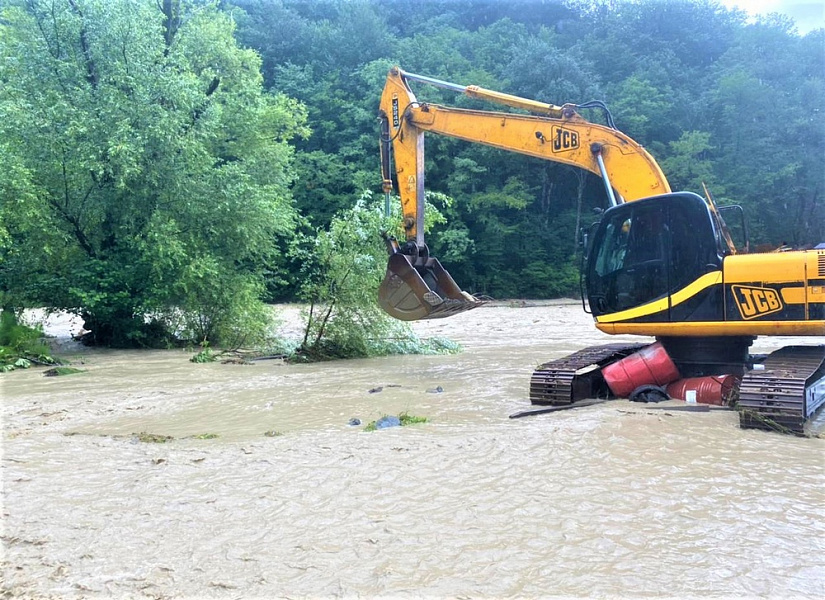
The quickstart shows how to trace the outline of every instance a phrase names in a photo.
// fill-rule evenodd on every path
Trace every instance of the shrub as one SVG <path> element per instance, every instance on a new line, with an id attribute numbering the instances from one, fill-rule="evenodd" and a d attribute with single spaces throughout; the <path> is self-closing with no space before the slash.
<path id="1" fill-rule="evenodd" d="M 17 316 L 12 310 L 1 310 L 0 315 L 0 373 L 22 368 L 29 368 L 32 364 L 51 365 L 57 362 L 50 354 L 50 349 L 43 339 L 43 333 L 41 329 L 27 326 L 19 323 Z"/>
<path id="2" fill-rule="evenodd" d="M 387 254 L 379 232 L 395 229 L 397 220 L 385 218 L 382 209 L 369 193 L 365 193 L 352 208 L 337 214 L 332 220 L 329 230 L 319 232 L 304 262 L 302 297 L 309 304 L 303 315 L 305 321 L 303 340 L 291 357 L 291 361 L 313 361 L 401 354 L 455 352 L 460 348 L 448 340 L 421 340 L 406 323 L 393 319 L 382 312 L 377 303 L 377 291 L 385 272 Z M 433 208 L 434 219 L 440 214 Z"/>

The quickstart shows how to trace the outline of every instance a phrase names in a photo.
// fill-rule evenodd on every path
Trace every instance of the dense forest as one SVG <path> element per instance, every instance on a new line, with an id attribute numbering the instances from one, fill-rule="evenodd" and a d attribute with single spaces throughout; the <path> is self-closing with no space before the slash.
<path id="1" fill-rule="evenodd" d="M 825 30 L 799 35 L 790 19 L 774 14 L 749 22 L 746 15 L 712 0 L 189 0 L 2 0 L 0 16 L 0 296 L 3 307 L 46 306 L 81 313 L 103 344 L 147 344 L 165 331 L 190 331 L 190 338 L 222 340 L 266 319 L 258 301 L 316 300 L 321 289 L 334 296 L 333 258 L 358 265 L 347 253 L 358 240 L 380 248 L 379 231 L 361 231 L 370 220 L 352 212 L 381 204 L 377 107 L 386 73 L 395 64 L 407 71 L 557 104 L 604 100 L 618 128 L 645 146 L 657 160 L 674 188 L 700 192 L 705 183 L 718 203 L 744 206 L 753 244 L 805 246 L 825 241 Z M 600 180 L 573 168 L 438 136 L 427 136 L 426 183 L 438 218 L 427 235 L 431 248 L 465 290 L 498 298 L 547 298 L 578 293 L 578 212 L 586 223 L 607 200 Z M 426 101 L 477 108 L 478 102 L 442 89 L 423 87 L 415 91 Z M 370 249 L 366 262 L 381 277 L 380 256 Z"/>

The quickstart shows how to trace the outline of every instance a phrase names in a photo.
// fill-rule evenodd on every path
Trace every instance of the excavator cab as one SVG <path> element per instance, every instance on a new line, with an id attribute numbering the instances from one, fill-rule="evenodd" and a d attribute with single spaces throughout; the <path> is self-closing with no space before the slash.
<path id="1" fill-rule="evenodd" d="M 414 242 L 408 242 L 400 247 L 394 238 L 386 237 L 385 239 L 390 255 L 385 276 L 379 288 L 378 301 L 382 309 L 391 316 L 397 319 L 407 321 L 448 317 L 480 306 L 484 302 L 461 290 L 450 275 L 436 258 L 430 257 L 426 244 L 419 245 Z"/>
<path id="2" fill-rule="evenodd" d="M 589 305 L 595 316 L 626 311 L 672 295 L 711 271 L 721 270 L 722 260 L 727 247 L 714 224 L 713 216 L 704 200 L 696 194 L 682 192 L 653 197 L 616 206 L 607 210 L 593 237 L 586 269 L 586 283 Z M 673 313 L 676 309 L 668 301 L 668 320 L 684 320 L 686 315 Z M 692 302 L 687 302 L 678 309 L 700 310 L 698 303 L 703 299 L 698 297 Z M 717 299 L 706 298 L 715 311 L 722 303 Z"/>

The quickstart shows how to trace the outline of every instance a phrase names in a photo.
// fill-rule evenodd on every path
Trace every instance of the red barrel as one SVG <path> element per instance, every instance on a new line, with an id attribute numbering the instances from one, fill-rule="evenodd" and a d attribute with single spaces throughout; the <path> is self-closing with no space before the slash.
<path id="1" fill-rule="evenodd" d="M 680 378 L 678 370 L 668 355 L 661 343 L 656 342 L 625 358 L 602 368 L 602 374 L 610 389 L 616 396 L 626 398 L 639 386 L 652 384 L 663 386 Z"/>
<path id="2" fill-rule="evenodd" d="M 689 391 L 694 391 L 697 403 L 722 406 L 728 404 L 732 392 L 739 379 L 734 375 L 721 375 L 681 379 L 668 385 L 666 391 L 671 398 L 685 400 Z"/>

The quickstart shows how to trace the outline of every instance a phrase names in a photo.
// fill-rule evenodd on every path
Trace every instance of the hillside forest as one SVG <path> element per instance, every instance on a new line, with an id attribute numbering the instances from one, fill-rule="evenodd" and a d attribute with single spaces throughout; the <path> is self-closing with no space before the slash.
<path id="1" fill-rule="evenodd" d="M 319 307 L 315 322 L 334 331 L 333 308 L 369 304 L 386 262 L 379 231 L 398 227 L 398 214 L 383 215 L 377 110 L 386 73 L 396 65 L 409 72 L 557 104 L 604 101 L 619 129 L 644 145 L 657 160 L 675 190 L 710 191 L 719 205 L 740 204 L 746 212 L 752 245 L 810 247 L 825 240 L 825 30 L 800 35 L 791 19 L 777 14 L 753 18 L 711 0 L 4 0 L 0 1 L 0 303 L 7 312 L 41 306 L 80 314 L 100 345 L 143 346 L 167 343 L 171 337 L 233 344 L 249 343 L 269 322 L 265 303 L 296 301 Z M 578 296 L 581 228 L 598 219 L 595 208 L 607 206 L 601 180 L 575 168 L 430 134 L 426 148 L 426 183 L 429 203 L 428 244 L 464 290 L 500 299 Z M 460 107 L 485 108 L 480 102 L 437 87 L 415 86 L 418 99 Z M 601 112 L 582 112 L 588 120 L 604 123 Z M 349 318 L 376 320 L 372 312 L 351 313 Z"/>

